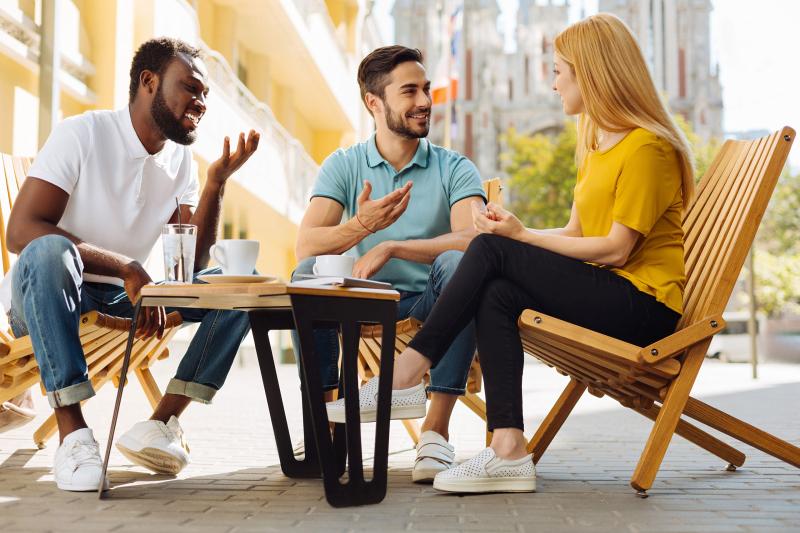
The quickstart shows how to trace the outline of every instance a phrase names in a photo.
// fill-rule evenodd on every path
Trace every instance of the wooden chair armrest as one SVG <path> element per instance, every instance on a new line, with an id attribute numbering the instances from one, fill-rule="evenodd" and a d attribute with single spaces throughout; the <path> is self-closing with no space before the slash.
<path id="1" fill-rule="evenodd" d="M 727 325 L 721 314 L 716 314 L 707 317 L 664 338 L 641 349 L 638 356 L 641 361 L 647 364 L 654 364 L 676 356 L 692 346 L 720 332 Z"/>
<path id="2" fill-rule="evenodd" d="M 544 314 L 533 310 L 529 309 L 522 312 L 517 324 L 522 330 L 534 331 L 546 337 L 562 341 L 574 346 L 589 348 L 593 351 L 601 353 L 606 356 L 623 359 L 633 363 L 638 363 L 637 354 L 641 348 L 632 344 L 602 334 L 597 332 Z"/>

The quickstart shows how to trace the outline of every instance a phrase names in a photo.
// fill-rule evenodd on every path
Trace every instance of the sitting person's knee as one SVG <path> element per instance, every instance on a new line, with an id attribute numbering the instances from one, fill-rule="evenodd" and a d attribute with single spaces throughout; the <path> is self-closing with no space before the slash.
<path id="1" fill-rule="evenodd" d="M 448 277 L 454 273 L 458 266 L 464 254 L 464 252 L 456 250 L 447 250 L 436 257 L 431 268 L 440 272 Z"/>
<path id="2" fill-rule="evenodd" d="M 59 264 L 65 264 L 66 261 L 80 260 L 80 255 L 74 243 L 62 235 L 49 234 L 37 238 L 29 242 L 22 251 L 19 256 L 20 261 L 30 261 L 36 266 L 43 266 L 47 265 L 53 267 Z"/>

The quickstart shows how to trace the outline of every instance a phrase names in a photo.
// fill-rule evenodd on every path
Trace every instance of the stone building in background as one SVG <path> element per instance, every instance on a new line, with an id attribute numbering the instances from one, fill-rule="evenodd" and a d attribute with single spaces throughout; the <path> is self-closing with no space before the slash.
<path id="1" fill-rule="evenodd" d="M 498 27 L 499 7 L 495 0 L 396 0 L 393 9 L 396 43 L 419 48 L 423 51 L 429 77 L 436 86 L 448 74 L 446 59 L 452 57 L 451 78 L 457 79 L 457 97 L 450 105 L 450 146 L 472 158 L 485 178 L 500 174 L 501 135 L 511 127 L 525 133 L 556 132 L 565 120 L 558 97 L 552 91 L 552 57 L 554 36 L 569 24 L 570 1 L 519 0 L 512 53 L 504 50 L 504 36 Z M 710 61 L 710 0 L 599 0 L 599 10 L 615 13 L 631 27 L 640 42 L 657 86 L 666 97 L 673 112 L 682 114 L 703 139 L 722 136 L 722 101 L 717 66 L 712 71 Z M 433 110 L 433 122 L 430 137 L 435 144 L 446 144 L 446 104 L 436 104 Z"/>
<path id="2" fill-rule="evenodd" d="M 719 80 L 719 65 L 711 66 L 710 26 L 711 0 L 599 0 L 599 11 L 611 12 L 623 19 L 631 28 L 639 41 L 652 72 L 657 87 L 667 97 L 671 111 L 683 115 L 702 139 L 721 138 L 723 109 L 722 92 Z"/>

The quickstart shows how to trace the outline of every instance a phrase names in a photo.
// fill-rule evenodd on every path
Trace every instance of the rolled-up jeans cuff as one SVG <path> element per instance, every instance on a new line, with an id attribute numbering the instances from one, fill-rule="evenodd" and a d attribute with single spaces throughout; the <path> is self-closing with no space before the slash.
<path id="1" fill-rule="evenodd" d="M 49 403 L 52 408 L 64 407 L 79 403 L 94 396 L 95 392 L 92 385 L 89 381 L 85 381 L 53 391 L 47 391 L 46 393 Z"/>
<path id="2" fill-rule="evenodd" d="M 188 382 L 173 377 L 167 386 L 166 393 L 185 396 L 195 401 L 206 404 L 210 404 L 217 391 L 213 387 L 193 382 Z"/>

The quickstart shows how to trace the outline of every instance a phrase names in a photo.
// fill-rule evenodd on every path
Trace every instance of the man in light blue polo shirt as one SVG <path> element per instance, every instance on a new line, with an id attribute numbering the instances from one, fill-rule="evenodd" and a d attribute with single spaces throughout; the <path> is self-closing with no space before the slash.
<path id="1" fill-rule="evenodd" d="M 475 234 L 472 223 L 471 202 L 486 203 L 480 176 L 474 164 L 462 155 L 432 144 L 426 138 L 430 127 L 431 94 L 420 51 L 400 46 L 376 48 L 359 65 L 358 81 L 365 106 L 375 119 L 376 131 L 367 141 L 335 152 L 323 162 L 307 211 L 300 226 L 296 251 L 300 262 L 293 277 L 311 273 L 316 256 L 345 253 L 357 257 L 353 276 L 389 282 L 402 294 L 398 309 L 398 320 L 411 316 L 423 322 L 455 270 L 465 249 Z M 459 334 L 442 362 L 431 373 L 431 401 L 417 448 L 417 458 L 412 474 L 414 481 L 431 482 L 436 473 L 453 465 L 454 451 L 448 440 L 449 419 L 458 396 L 464 394 L 468 373 L 475 351 L 474 327 L 472 323 Z M 334 330 L 318 330 L 315 334 L 315 351 L 320 358 L 323 385 L 329 402 L 338 384 L 338 338 Z M 330 421 L 344 422 L 344 403 L 331 401 L 328 406 Z"/>

